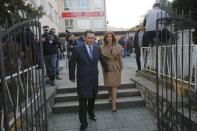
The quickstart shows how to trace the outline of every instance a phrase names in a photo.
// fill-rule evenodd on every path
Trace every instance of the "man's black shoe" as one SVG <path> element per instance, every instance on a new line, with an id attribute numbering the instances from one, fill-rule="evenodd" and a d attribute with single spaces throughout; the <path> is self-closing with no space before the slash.
<path id="1" fill-rule="evenodd" d="M 58 80 L 62 80 L 62 77 L 61 79 L 58 75 L 56 78 Z"/>
<path id="2" fill-rule="evenodd" d="M 140 70 L 136 70 L 136 72 L 142 71 Z"/>
<path id="3" fill-rule="evenodd" d="M 94 121 L 98 120 L 97 119 L 95 115 L 92 115 L 88 117 L 90 118 L 90 119 Z"/>
<path id="4" fill-rule="evenodd" d="M 80 129 L 80 131 L 81 131 L 85 130 L 88 126 L 87 122 L 86 124 L 81 124 Z"/>

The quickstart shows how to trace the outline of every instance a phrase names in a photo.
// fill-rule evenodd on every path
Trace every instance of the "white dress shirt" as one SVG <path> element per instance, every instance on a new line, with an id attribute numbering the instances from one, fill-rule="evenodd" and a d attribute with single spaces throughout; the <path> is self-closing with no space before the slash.
<path id="1" fill-rule="evenodd" d="M 92 49 L 92 53 L 93 53 L 93 45 L 91 45 L 85 44 L 87 50 L 90 58 L 91 56 L 90 48 Z M 94 54 L 92 54 L 92 55 L 93 55 Z M 90 46 L 90 47 L 89 47 L 89 46 Z"/>

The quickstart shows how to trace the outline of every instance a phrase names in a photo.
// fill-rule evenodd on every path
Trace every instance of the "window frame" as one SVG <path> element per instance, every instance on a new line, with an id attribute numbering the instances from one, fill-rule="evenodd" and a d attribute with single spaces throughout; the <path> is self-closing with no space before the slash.
<path id="1" fill-rule="evenodd" d="M 72 0 L 64 0 L 64 10 L 72 10 L 73 8 L 72 4 Z"/>
<path id="2" fill-rule="evenodd" d="M 65 29 L 73 29 L 74 27 L 74 20 L 72 19 L 65 19 Z M 67 22 L 67 23 L 66 24 L 66 22 Z"/>
<path id="3" fill-rule="evenodd" d="M 89 0 L 76 0 L 77 4 L 77 7 L 80 11 L 81 10 L 89 9 Z"/>

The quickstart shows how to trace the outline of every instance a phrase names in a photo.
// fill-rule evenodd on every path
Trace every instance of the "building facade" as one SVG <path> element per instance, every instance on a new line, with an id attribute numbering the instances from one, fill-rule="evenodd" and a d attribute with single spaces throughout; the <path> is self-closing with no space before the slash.
<path id="1" fill-rule="evenodd" d="M 73 32 L 82 32 L 89 29 L 96 31 L 105 31 L 106 29 L 106 15 L 105 0 L 64 0 L 64 11 L 62 12 L 62 16 L 64 23 L 64 29 Z"/>
<path id="2" fill-rule="evenodd" d="M 45 15 L 40 19 L 41 25 L 42 26 L 47 25 L 51 28 L 55 28 L 57 32 L 63 32 L 64 30 L 64 24 L 62 20 L 62 11 L 64 8 L 64 0 L 28 0 L 27 2 L 32 4 L 33 6 L 37 7 L 42 6 L 43 8 L 44 13 L 45 11 Z"/>

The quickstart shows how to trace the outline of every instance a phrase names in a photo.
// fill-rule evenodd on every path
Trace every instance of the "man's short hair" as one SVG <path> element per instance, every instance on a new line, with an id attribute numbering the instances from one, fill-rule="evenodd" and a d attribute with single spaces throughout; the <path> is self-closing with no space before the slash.
<path id="1" fill-rule="evenodd" d="M 88 31 L 85 31 L 84 36 L 86 37 L 88 33 L 93 34 L 95 34 L 94 31 L 90 30 L 86 30 Z"/>
<path id="2" fill-rule="evenodd" d="M 50 28 L 48 27 L 50 26 L 47 25 L 43 26 L 43 28 Z"/>
<path id="3" fill-rule="evenodd" d="M 156 3 L 153 5 L 153 9 L 155 7 L 159 7 L 160 9 L 160 3 Z"/>
<path id="4" fill-rule="evenodd" d="M 50 31 L 53 30 L 57 30 L 55 28 L 51 28 Z"/>

